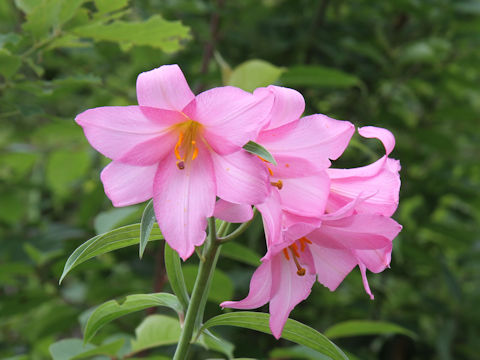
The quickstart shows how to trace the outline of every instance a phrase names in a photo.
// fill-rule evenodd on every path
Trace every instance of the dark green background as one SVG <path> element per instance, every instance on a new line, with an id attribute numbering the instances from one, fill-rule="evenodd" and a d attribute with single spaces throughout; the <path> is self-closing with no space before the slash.
<path id="1" fill-rule="evenodd" d="M 74 118 L 76 114 L 95 106 L 136 104 L 135 83 L 137 74 L 164 64 L 179 63 L 194 92 L 227 83 L 230 71 L 249 59 L 260 59 L 285 69 L 272 77 L 276 84 L 294 87 L 306 97 L 306 114 L 319 113 L 353 122 L 357 126 L 374 125 L 391 129 L 398 143 L 392 156 L 402 161 L 400 206 L 394 218 L 405 227 L 395 241 L 391 268 L 379 275 L 369 274 L 369 281 L 376 298 L 372 302 L 364 292 L 358 270 L 353 271 L 333 294 L 317 283 L 307 301 L 297 306 L 290 316 L 320 331 L 338 322 L 357 318 L 388 321 L 404 326 L 419 335 L 417 341 L 401 335 L 351 337 L 334 341 L 343 349 L 363 359 L 476 359 L 480 353 L 480 232 L 479 228 L 480 210 L 480 0 L 330 1 L 326 0 L 164 1 L 71 1 L 60 10 L 64 0 L 6 0 L 0 2 L 0 248 L 0 358 L 48 359 L 48 346 L 61 338 L 82 336 L 79 318 L 86 310 L 114 297 L 169 289 L 161 265 L 162 242 L 149 243 L 143 260 L 139 260 L 136 246 L 95 258 L 80 266 L 58 287 L 58 279 L 67 257 L 79 245 L 97 233 L 124 224 L 139 222 L 143 205 L 115 211 L 104 194 L 98 172 L 109 161 L 90 148 Z M 218 300 L 245 297 L 253 268 L 221 256 L 219 266 L 226 277 L 218 280 L 220 293 L 207 305 L 207 317 L 219 314 Z M 236 356 L 267 359 L 271 350 L 293 344 L 239 328 L 220 328 L 220 333 L 236 344 Z M 351 146 L 334 166 L 347 167 L 366 165 L 382 155 L 380 143 L 355 136 Z M 132 334 L 145 315 L 144 311 L 113 322 L 97 334 L 96 343 L 115 333 Z M 102 40 L 102 31 L 87 29 L 96 23 L 106 26 L 119 20 L 138 24 L 146 30 Z M 240 240 L 261 255 L 266 250 L 259 223 Z M 158 27 L 142 23 L 156 14 L 169 21 L 181 20 L 168 35 L 158 20 Z M 162 347 L 142 354 L 146 356 L 171 353 L 172 347 Z M 194 359 L 221 356 L 197 348 Z M 246 75 L 258 80 L 259 76 L 253 70 Z"/>

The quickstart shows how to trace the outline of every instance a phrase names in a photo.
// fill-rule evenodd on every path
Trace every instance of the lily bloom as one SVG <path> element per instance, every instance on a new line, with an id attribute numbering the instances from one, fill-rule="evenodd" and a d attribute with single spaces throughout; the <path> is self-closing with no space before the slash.
<path id="1" fill-rule="evenodd" d="M 389 265 L 392 246 L 392 241 L 401 230 L 401 226 L 389 217 L 377 214 L 354 214 L 354 201 L 336 212 L 322 216 L 322 225 L 307 235 L 297 239 L 288 245 L 264 258 L 252 277 L 248 296 L 240 301 L 225 301 L 220 306 L 238 309 L 250 309 L 262 306 L 269 302 L 270 326 L 273 335 L 278 339 L 281 335 L 284 326 L 290 313 L 296 305 L 307 298 L 316 279 L 333 291 L 357 264 L 360 268 L 365 288 L 368 294 L 373 298 L 365 274 L 366 268 L 374 272 L 379 272 Z"/>
<path id="2" fill-rule="evenodd" d="M 331 165 L 330 159 L 337 159 L 344 151 L 354 132 L 354 126 L 349 122 L 332 119 L 324 115 L 317 114 L 301 118 L 305 105 L 302 95 L 294 90 L 276 86 L 269 87 L 257 89 L 254 94 L 272 93 L 274 97 L 274 103 L 269 115 L 269 121 L 265 127 L 259 134 L 255 141 L 267 149 L 277 161 L 276 165 L 265 162 L 265 166 L 268 170 L 272 189 L 266 200 L 262 203 L 255 203 L 262 215 L 268 246 L 281 241 L 282 211 L 305 217 L 320 218 L 324 212 L 329 192 L 330 180 L 325 170 Z"/>
<path id="3" fill-rule="evenodd" d="M 261 264 L 251 278 L 249 295 L 244 300 L 223 302 L 220 306 L 241 309 L 250 309 L 262 306 L 269 302 L 270 318 L 270 327 L 273 335 L 278 339 L 290 313 L 297 304 L 307 298 L 316 279 L 333 292 L 346 276 L 358 265 L 360 270 L 365 291 L 373 298 L 366 276 L 366 268 L 375 273 L 383 271 L 390 263 L 393 240 L 401 230 L 402 226 L 389 217 L 397 208 L 400 183 L 398 172 L 400 168 L 398 161 L 387 157 L 394 148 L 394 137 L 388 130 L 372 127 L 359 128 L 359 133 L 365 137 L 375 137 L 381 140 L 386 150 L 386 155 L 373 164 L 355 169 L 327 169 L 327 173 L 332 175 L 330 193 L 327 202 L 318 206 L 327 210 L 320 218 L 300 216 L 283 209 L 279 200 L 280 208 L 268 206 L 276 211 L 275 215 L 282 218 L 280 241 L 267 242 L 268 251 Z M 263 219 L 267 226 L 272 216 Z"/>
<path id="4" fill-rule="evenodd" d="M 87 139 L 94 148 L 113 161 L 102 171 L 101 178 L 107 195 L 115 206 L 119 207 L 144 202 L 152 197 L 156 217 L 166 241 L 185 260 L 191 255 L 195 247 L 204 243 L 207 220 L 214 212 L 216 197 L 237 204 L 250 204 L 262 202 L 269 193 L 267 170 L 260 160 L 241 149 L 244 144 L 256 138 L 260 130 L 266 123 L 273 100 L 269 93 L 251 94 L 235 87 L 224 87 L 214 88 L 195 96 L 189 87 L 183 74 L 177 65 L 166 65 L 139 75 L 137 81 L 138 106 L 113 106 L 90 109 L 76 116 L 77 123 L 83 127 Z"/>

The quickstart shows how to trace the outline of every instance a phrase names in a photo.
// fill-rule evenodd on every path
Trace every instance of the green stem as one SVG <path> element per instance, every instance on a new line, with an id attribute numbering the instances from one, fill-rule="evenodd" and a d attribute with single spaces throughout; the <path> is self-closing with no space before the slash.
<path id="1" fill-rule="evenodd" d="M 231 233 L 226 236 L 225 236 L 218 238 L 218 242 L 222 244 L 234 239 L 235 238 L 239 236 L 244 232 L 246 231 L 253 221 L 257 213 L 257 209 L 255 207 L 253 217 L 247 222 L 243 223 Z"/>
<path id="2" fill-rule="evenodd" d="M 192 338 L 198 311 L 208 294 L 209 286 L 208 286 L 210 278 L 213 274 L 218 256 L 218 251 L 221 245 L 217 240 L 216 233 L 215 219 L 213 217 L 209 219 L 209 235 L 205 244 L 205 261 L 200 263 L 198 272 L 191 298 L 186 315 L 184 324 L 177 348 L 173 360 L 183 360 L 187 358 L 187 356 Z"/>

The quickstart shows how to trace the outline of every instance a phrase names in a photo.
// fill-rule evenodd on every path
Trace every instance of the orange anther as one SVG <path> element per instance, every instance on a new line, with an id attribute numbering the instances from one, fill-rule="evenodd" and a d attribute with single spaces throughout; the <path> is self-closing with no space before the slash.
<path id="1" fill-rule="evenodd" d="M 272 170 L 268 167 L 267 168 L 270 175 L 271 176 L 275 175 L 274 174 Z"/>
<path id="2" fill-rule="evenodd" d="M 280 191 L 283 187 L 283 182 L 280 180 L 276 181 L 278 182 L 270 182 L 272 186 L 274 186 L 278 188 Z"/>
<path id="3" fill-rule="evenodd" d="M 284 255 L 286 259 L 286 260 L 290 260 L 290 257 L 288 253 L 287 248 L 284 248 L 283 251 Z"/>

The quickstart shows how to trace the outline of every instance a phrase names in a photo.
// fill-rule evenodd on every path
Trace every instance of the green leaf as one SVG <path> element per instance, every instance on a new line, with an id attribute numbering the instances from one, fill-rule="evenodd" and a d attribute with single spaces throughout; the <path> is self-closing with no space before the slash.
<path id="1" fill-rule="evenodd" d="M 133 22 L 115 21 L 109 24 L 95 24 L 74 28 L 72 32 L 82 37 L 92 38 L 96 41 L 109 41 L 116 42 L 123 47 L 127 48 L 133 45 L 142 46 L 140 45 L 149 46 L 160 49 L 168 53 L 174 52 L 178 50 L 182 47 L 181 42 L 190 38 L 189 32 L 189 28 L 183 25 L 178 21 L 169 21 L 165 20 L 156 14 L 144 22 Z"/>
<path id="2" fill-rule="evenodd" d="M 124 339 L 119 339 L 119 340 L 97 346 L 90 344 L 84 345 L 81 339 L 76 339 L 73 338 L 69 339 L 63 339 L 49 346 L 49 350 L 53 360 L 70 360 L 87 358 L 98 355 L 106 355 L 115 356 L 116 354 L 124 344 Z"/>
<path id="3" fill-rule="evenodd" d="M 95 0 L 95 5 L 98 11 L 98 13 L 106 13 L 118 10 L 122 8 L 127 6 L 128 2 L 128 0 Z"/>
<path id="4" fill-rule="evenodd" d="M 293 358 L 296 359 L 319 360 L 329 360 L 330 358 L 316 351 L 304 346 L 298 345 L 291 347 L 285 347 L 273 349 L 269 354 L 269 358 L 280 359 L 289 359 Z"/>
<path id="5" fill-rule="evenodd" d="M 38 0 L 14 0 L 16 7 L 20 9 L 22 11 L 27 14 L 31 12 L 36 7 L 40 4 L 40 1 Z"/>
<path id="6" fill-rule="evenodd" d="M 244 149 L 249 152 L 258 156 L 259 156 L 266 161 L 272 163 L 273 165 L 277 165 L 277 164 L 274 158 L 271 153 L 261 145 L 252 141 L 250 141 L 242 147 Z"/>
<path id="7" fill-rule="evenodd" d="M 123 339 L 118 339 L 118 340 L 105 344 L 103 344 L 95 348 L 81 353 L 71 358 L 73 360 L 89 358 L 99 355 L 104 355 L 115 356 L 119 350 L 123 347 L 125 340 Z"/>
<path id="8" fill-rule="evenodd" d="M 105 233 L 126 224 L 131 223 L 130 218 L 140 210 L 139 206 L 131 206 L 120 208 L 115 208 L 99 213 L 94 219 L 94 228 L 97 234 Z"/>
<path id="9" fill-rule="evenodd" d="M 0 74 L 7 78 L 10 78 L 17 73 L 21 65 L 21 57 L 11 54 L 8 50 L 4 49 L 0 49 Z"/>
<path id="10" fill-rule="evenodd" d="M 154 224 L 156 220 L 155 215 L 153 204 L 153 200 L 150 200 L 146 206 L 142 215 L 140 227 L 140 234 L 139 253 L 139 257 L 142 258 L 144 252 L 152 230 Z"/>
<path id="11" fill-rule="evenodd" d="M 197 342 L 206 348 L 212 350 L 225 354 L 229 359 L 233 358 L 234 345 L 228 341 L 225 340 L 215 335 L 211 332 L 209 330 L 205 330 L 199 338 Z"/>
<path id="12" fill-rule="evenodd" d="M 260 266 L 260 256 L 249 248 L 245 246 L 235 242 L 228 242 L 222 246 L 222 251 L 221 255 L 238 261 L 249 265 L 256 266 Z"/>
<path id="13" fill-rule="evenodd" d="M 98 330 L 108 323 L 118 318 L 128 314 L 152 307 L 163 306 L 169 307 L 178 313 L 182 313 L 183 309 L 176 296 L 166 293 L 156 293 L 154 294 L 136 294 L 127 296 L 124 301 L 111 300 L 104 303 L 99 306 L 93 311 L 88 319 L 84 332 L 84 343 L 89 342 L 94 336 Z"/>
<path id="14" fill-rule="evenodd" d="M 310 348 L 328 356 L 334 360 L 341 359 L 348 360 L 348 358 L 338 347 L 319 332 L 301 323 L 288 318 L 281 337 L 285 339 Z M 240 327 L 260 331 L 268 334 L 272 334 L 269 327 L 269 314 L 254 312 L 234 312 L 220 315 L 210 319 L 202 326 L 201 330 L 209 329 L 210 327 L 223 325 Z"/>
<path id="15" fill-rule="evenodd" d="M 236 86 L 246 91 L 251 92 L 257 88 L 267 86 L 278 80 L 280 76 L 285 70 L 285 68 L 277 67 L 263 60 L 253 59 L 254 60 L 249 60 L 241 64 L 234 69 L 229 76 L 228 85 Z"/>
<path id="16" fill-rule="evenodd" d="M 132 352 L 135 353 L 151 348 L 166 345 L 176 344 L 178 341 L 180 336 L 181 330 L 180 324 L 178 320 L 174 318 L 162 315 L 151 315 L 146 318 L 137 328 L 135 331 L 136 335 L 136 339 L 132 341 Z"/>
<path id="17" fill-rule="evenodd" d="M 312 86 L 332 88 L 346 88 L 361 84 L 360 79 L 353 75 L 344 72 L 337 69 L 317 65 L 315 66 L 295 66 L 288 69 L 281 77 L 281 82 L 287 86 Z"/>
<path id="18" fill-rule="evenodd" d="M 80 264 L 93 257 L 115 250 L 129 246 L 134 245 L 139 243 L 139 236 L 140 224 L 133 224 L 116 229 L 104 234 L 98 235 L 90 239 L 78 247 L 68 258 L 59 282 L 61 283 L 65 276 L 74 268 Z M 152 230 L 150 241 L 159 240 L 163 239 L 159 228 L 155 225 Z"/>
<path id="19" fill-rule="evenodd" d="M 179 301 L 182 305 L 184 309 L 187 309 L 190 300 L 182 270 L 181 265 L 180 259 L 178 253 L 169 246 L 167 242 L 165 242 L 164 257 L 165 267 L 169 282 L 172 289 L 174 293 L 177 297 Z"/>
<path id="20" fill-rule="evenodd" d="M 212 279 L 211 288 L 208 294 L 208 300 L 219 303 L 233 296 L 234 288 L 232 281 L 225 273 L 217 268 L 214 273 Z M 194 265 L 187 265 L 183 267 L 183 273 L 185 277 L 185 282 L 188 290 L 192 293 L 198 271 L 198 267 Z"/>
<path id="21" fill-rule="evenodd" d="M 416 334 L 411 331 L 396 324 L 386 322 L 363 320 L 352 320 L 339 323 L 332 326 L 325 331 L 325 335 L 331 338 L 337 338 L 353 336 L 368 335 L 393 334 L 401 334 L 416 338 Z"/>
<path id="22" fill-rule="evenodd" d="M 47 36 L 52 29 L 57 29 L 74 17 L 77 11 L 85 0 L 43 0 L 42 2 L 38 1 L 39 5 L 32 8 L 27 6 L 29 11 L 27 13 L 27 19 L 23 26 L 24 30 L 32 34 L 33 37 L 38 40 Z"/>

